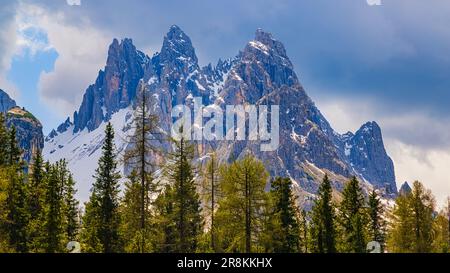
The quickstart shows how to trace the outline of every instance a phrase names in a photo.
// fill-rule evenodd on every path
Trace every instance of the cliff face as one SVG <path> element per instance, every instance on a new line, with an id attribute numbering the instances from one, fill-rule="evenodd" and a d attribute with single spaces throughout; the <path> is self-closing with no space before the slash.
<path id="1" fill-rule="evenodd" d="M 98 127 L 102 122 L 110 119 L 111 115 L 128 106 L 135 99 L 136 93 L 136 89 L 140 79 L 144 76 L 144 70 L 149 62 L 149 57 L 137 50 L 130 39 L 125 39 L 119 43 L 118 40 L 114 40 L 109 49 L 107 63 L 105 69 L 99 72 L 95 84 L 89 86 L 84 95 L 82 103 L 78 111 L 74 113 L 74 132 L 82 131 L 85 128 L 91 131 Z"/>
<path id="2" fill-rule="evenodd" d="M 44 146 L 44 138 L 42 130 L 42 126 L 40 122 L 33 115 L 27 111 L 19 107 L 14 107 L 9 109 L 7 113 L 7 126 L 9 127 L 14 126 L 16 129 L 16 135 L 19 145 L 23 151 L 22 157 L 25 161 L 29 162 L 32 160 L 33 154 L 37 149 L 43 150 Z"/>

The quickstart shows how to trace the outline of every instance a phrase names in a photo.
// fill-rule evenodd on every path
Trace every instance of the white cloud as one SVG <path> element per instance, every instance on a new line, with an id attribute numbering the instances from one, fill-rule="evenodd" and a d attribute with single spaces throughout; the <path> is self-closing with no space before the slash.
<path id="1" fill-rule="evenodd" d="M 66 0 L 67 4 L 73 6 L 80 6 L 81 4 L 81 0 Z"/>
<path id="2" fill-rule="evenodd" d="M 381 5 L 381 0 L 366 0 L 368 5 L 372 6 L 377 5 L 377 6 Z"/>
<path id="3" fill-rule="evenodd" d="M 19 17 L 23 19 L 21 23 L 27 28 L 33 28 L 45 32 L 48 38 L 48 45 L 44 48 L 38 44 L 34 44 L 30 47 L 40 50 L 50 47 L 57 51 L 58 57 L 54 65 L 54 70 L 49 72 L 42 72 L 38 84 L 38 90 L 43 102 L 63 116 L 71 115 L 77 108 L 80 104 L 85 90 L 89 84 L 94 82 L 98 72 L 104 65 L 106 59 L 107 47 L 110 41 L 103 33 L 92 27 L 89 21 L 84 18 L 80 18 L 80 26 L 68 24 L 65 20 L 65 14 L 62 12 L 57 12 L 51 13 L 47 10 L 35 5 L 27 5 L 25 4 L 20 6 Z M 21 43 L 28 46 L 29 40 Z"/>
<path id="4" fill-rule="evenodd" d="M 16 48 L 16 44 L 15 42 L 17 38 L 16 29 L 16 24 L 15 20 L 14 15 L 11 11 L 15 8 L 11 3 L 5 2 L 7 3 L 2 3 L 2 9 L 0 9 L 0 88 L 7 92 L 10 96 L 16 99 L 21 95 L 17 87 L 11 82 L 7 78 L 7 74 L 11 67 L 12 59 L 15 54 Z"/>

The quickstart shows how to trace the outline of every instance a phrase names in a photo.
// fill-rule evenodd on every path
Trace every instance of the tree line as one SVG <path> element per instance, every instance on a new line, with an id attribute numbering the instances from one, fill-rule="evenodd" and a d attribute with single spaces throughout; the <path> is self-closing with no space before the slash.
<path id="1" fill-rule="evenodd" d="M 69 241 L 79 241 L 83 252 L 113 253 L 118 252 L 144 253 L 153 252 L 177 253 L 214 252 L 248 253 L 252 252 L 275 253 L 367 253 L 367 243 L 377 241 L 384 252 L 449 252 L 449 222 L 447 211 L 437 212 L 432 194 L 419 182 L 415 181 L 411 192 L 400 195 L 390 210 L 383 202 L 375 189 L 365 194 L 356 176 L 350 179 L 340 195 L 333 192 L 331 182 L 327 175 L 322 179 L 312 210 L 307 212 L 299 208 L 291 178 L 278 177 L 271 179 L 263 163 L 250 154 L 230 163 L 220 163 L 214 153 L 208 154 L 205 166 L 194 166 L 195 150 L 193 144 L 185 139 L 171 140 L 172 152 L 162 155 L 156 144 L 158 137 L 157 117 L 151 114 L 145 92 L 141 92 L 141 99 L 136 105 L 133 134 L 128 140 L 131 148 L 123 155 L 118 154 L 114 144 L 114 129 L 110 123 L 106 126 L 102 152 L 94 177 L 91 195 L 82 212 L 76 198 L 75 182 L 64 159 L 54 163 L 45 162 L 39 150 L 28 167 L 21 159 L 21 151 L 17 144 L 14 126 L 6 129 L 4 117 L 0 114 L 0 252 L 67 252 L 66 246 Z M 118 166 L 121 159 L 131 167 L 122 192 L 120 187 L 121 175 Z"/>

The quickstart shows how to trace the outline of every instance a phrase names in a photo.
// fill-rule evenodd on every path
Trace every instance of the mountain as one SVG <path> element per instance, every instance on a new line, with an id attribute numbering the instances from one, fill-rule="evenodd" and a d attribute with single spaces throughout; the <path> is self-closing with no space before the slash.
<path id="1" fill-rule="evenodd" d="M 106 66 L 98 75 L 96 82 L 87 89 L 80 107 L 73 117 L 73 122 L 68 119 L 47 137 L 44 152 L 45 156 L 51 160 L 67 158 L 72 169 L 81 187 L 79 192 L 83 200 L 87 199 L 102 141 L 105 122 L 112 121 L 116 132 L 116 145 L 121 153 L 127 149 L 126 135 L 130 134 L 132 110 L 139 84 L 144 84 L 155 99 L 154 111 L 160 116 L 160 128 L 168 132 L 172 124 L 171 112 L 173 105 L 184 104 L 192 108 L 193 97 L 201 97 L 205 105 L 212 104 L 223 109 L 228 105 L 279 105 L 279 149 L 263 153 L 260 149 L 261 141 L 196 141 L 199 160 L 212 149 L 217 150 L 223 162 L 243 157 L 247 153 L 252 153 L 265 162 L 270 174 L 289 177 L 295 182 L 295 188 L 303 206 L 310 206 L 319 184 L 325 173 L 329 174 L 335 189 L 339 192 L 348 178 L 354 175 L 358 177 L 366 189 L 376 187 L 386 196 L 391 197 L 397 194 L 393 164 L 384 147 L 381 130 L 376 122 L 367 122 L 356 132 L 342 135 L 334 131 L 329 123 L 306 93 L 297 76 L 283 44 L 268 33 L 258 28 L 254 38 L 233 58 L 218 61 L 215 65 L 200 66 L 191 39 L 177 26 L 172 26 L 164 38 L 161 50 L 150 57 L 137 50 L 130 39 L 114 40 L 109 49 Z"/>
<path id="2" fill-rule="evenodd" d="M 412 191 L 411 187 L 410 187 L 408 182 L 404 182 L 401 186 L 399 191 L 398 194 L 401 195 L 406 195 L 411 193 Z"/>
<path id="3" fill-rule="evenodd" d="M 16 106 L 16 102 L 12 99 L 10 97 L 6 92 L 1 89 L 0 90 L 0 111 L 1 113 L 5 113 L 10 109 Z"/>
<path id="4" fill-rule="evenodd" d="M 44 147 L 44 136 L 42 130 L 42 126 L 39 120 L 26 110 L 17 106 L 15 101 L 11 99 L 7 93 L 0 89 L 0 111 L 6 115 L 6 124 L 8 127 L 15 126 L 16 130 L 16 135 L 19 145 L 23 150 L 23 159 L 30 163 L 33 153 L 38 148 L 42 150 Z"/>

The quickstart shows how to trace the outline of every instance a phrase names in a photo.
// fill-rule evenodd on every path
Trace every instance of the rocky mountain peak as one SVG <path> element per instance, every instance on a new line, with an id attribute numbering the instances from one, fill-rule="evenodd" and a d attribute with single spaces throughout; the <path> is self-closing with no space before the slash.
<path id="1" fill-rule="evenodd" d="M 5 113 L 10 109 L 16 106 L 16 102 L 5 92 L 1 89 L 0 90 L 0 111 L 1 113 Z"/>
<path id="2" fill-rule="evenodd" d="M 150 58 L 142 52 L 136 49 L 131 39 L 126 38 L 120 41 L 114 39 L 109 47 L 107 60 L 105 68 L 99 72 L 96 81 L 93 85 L 89 86 L 84 95 L 82 103 L 78 111 L 74 113 L 74 132 L 80 131 L 86 128 L 91 131 L 95 129 L 104 121 L 109 119 L 115 113 L 121 109 L 128 107 L 134 100 L 138 83 L 144 74 L 144 71 L 150 62 Z M 63 128 L 68 128 L 67 124 L 62 124 Z"/>
<path id="3" fill-rule="evenodd" d="M 381 135 L 381 130 L 380 126 L 374 121 L 370 121 L 372 122 L 368 122 L 361 126 L 361 127 L 356 133 L 356 135 L 363 135 L 370 136 L 376 139 L 377 139 L 381 138 L 382 134 Z"/>
<path id="4" fill-rule="evenodd" d="M 259 28 L 256 31 L 254 40 L 250 41 L 244 51 L 244 57 L 249 51 L 252 53 L 260 52 L 269 57 L 274 61 L 278 61 L 279 64 L 288 66 L 292 68 L 292 64 L 289 59 L 286 52 L 284 45 L 279 41 L 274 38 L 272 34 L 263 30 Z"/>
<path id="5" fill-rule="evenodd" d="M 353 169 L 360 175 L 369 181 L 376 181 L 374 183 L 378 188 L 385 189 L 387 195 L 395 195 L 397 191 L 395 180 L 395 175 L 393 161 L 388 155 L 384 147 L 383 139 L 381 129 L 376 122 L 372 121 L 364 124 L 352 137 L 345 140 L 345 154 L 348 158 Z"/>
<path id="6" fill-rule="evenodd" d="M 167 63 L 174 64 L 187 65 L 191 73 L 193 69 L 198 69 L 198 60 L 193 46 L 190 38 L 176 25 L 172 25 L 169 30 L 167 34 L 165 35 L 159 58 L 161 64 Z"/>
<path id="7" fill-rule="evenodd" d="M 399 193 L 399 195 L 403 195 L 403 196 L 408 194 L 412 192 L 412 191 L 411 187 L 410 187 L 408 182 L 405 181 L 400 188 Z"/>

